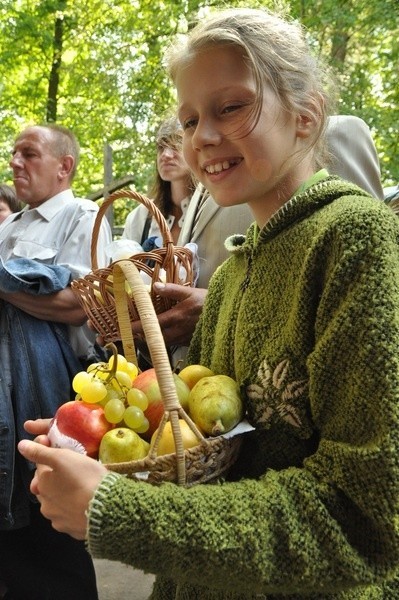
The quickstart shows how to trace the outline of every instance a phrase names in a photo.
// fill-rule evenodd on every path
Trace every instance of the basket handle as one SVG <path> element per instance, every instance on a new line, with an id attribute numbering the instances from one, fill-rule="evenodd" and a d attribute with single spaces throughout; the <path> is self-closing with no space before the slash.
<path id="1" fill-rule="evenodd" d="M 186 482 L 186 472 L 183 443 L 179 423 L 179 417 L 184 411 L 181 406 L 178 397 L 175 383 L 159 322 L 149 294 L 144 284 L 137 268 L 132 261 L 122 260 L 115 263 L 113 267 L 113 281 L 117 315 L 123 346 L 134 344 L 130 325 L 125 287 L 125 278 L 128 282 L 132 292 L 156 374 L 165 410 L 164 418 L 159 428 L 163 427 L 167 416 L 170 420 L 175 441 L 177 464 L 178 483 L 182 485 Z"/>
<path id="2" fill-rule="evenodd" d="M 168 246 L 173 247 L 173 239 L 165 218 L 152 200 L 137 192 L 126 189 L 122 189 L 113 193 L 102 203 L 96 216 L 93 228 L 91 244 L 91 258 L 92 270 L 98 270 L 97 249 L 97 244 L 102 220 L 107 210 L 114 201 L 121 198 L 130 198 L 135 200 L 146 207 L 149 212 L 156 220 L 162 235 L 164 247 Z M 171 250 L 171 258 L 173 255 L 173 251 Z"/>

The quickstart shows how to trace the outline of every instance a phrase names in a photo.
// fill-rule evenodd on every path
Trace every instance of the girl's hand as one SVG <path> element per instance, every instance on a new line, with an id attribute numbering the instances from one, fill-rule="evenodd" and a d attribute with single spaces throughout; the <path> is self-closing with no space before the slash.
<path id="1" fill-rule="evenodd" d="M 70 450 L 46 447 L 46 445 L 27 440 L 21 440 L 18 445 L 18 449 L 24 457 L 37 465 L 36 473 L 31 483 L 31 492 L 37 496 L 40 503 L 42 514 L 51 521 L 55 530 L 69 534 L 76 539 L 84 540 L 86 536 L 87 524 L 86 511 L 97 487 L 104 475 L 108 473 L 107 469 L 97 461 L 88 457 Z"/>
<path id="2" fill-rule="evenodd" d="M 50 446 L 50 442 L 47 436 L 52 418 L 47 419 L 43 419 L 29 420 L 24 423 L 24 429 L 29 433 L 36 435 L 35 442 L 40 443 L 47 446 Z"/>
<path id="3" fill-rule="evenodd" d="M 36 435 L 43 435 L 47 434 L 49 429 L 52 418 L 47 418 L 49 419 L 45 419 L 27 420 L 24 424 L 24 429 L 29 433 Z"/>

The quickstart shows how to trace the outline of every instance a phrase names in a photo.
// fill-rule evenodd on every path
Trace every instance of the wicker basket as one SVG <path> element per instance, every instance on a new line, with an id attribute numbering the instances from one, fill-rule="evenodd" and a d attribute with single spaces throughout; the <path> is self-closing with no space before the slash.
<path id="1" fill-rule="evenodd" d="M 113 267 L 114 290 L 119 327 L 125 357 L 130 361 L 135 362 L 134 340 L 132 334 L 124 282 L 128 282 L 133 294 L 161 392 L 165 411 L 159 428 L 157 437 L 147 456 L 141 460 L 106 465 L 108 469 L 124 474 L 132 478 L 141 479 L 145 478 L 149 483 L 173 482 L 186 486 L 212 481 L 221 476 L 235 461 L 241 444 L 241 435 L 227 439 L 222 436 L 211 438 L 204 437 L 179 403 L 175 384 L 162 334 L 151 299 L 134 262 L 121 260 L 115 263 Z M 171 422 L 171 427 L 175 441 L 176 453 L 156 457 L 156 449 L 167 420 Z M 179 419 L 184 419 L 200 441 L 199 445 L 184 451 Z"/>
<path id="2" fill-rule="evenodd" d="M 97 243 L 102 219 L 107 209 L 116 199 L 125 198 L 131 198 L 144 205 L 156 220 L 161 231 L 163 242 L 163 247 L 152 251 L 136 254 L 128 259 L 134 263 L 139 271 L 146 274 L 151 282 L 149 291 L 156 314 L 167 311 L 174 304 L 170 299 L 162 298 L 153 291 L 153 283 L 161 280 L 161 273 L 164 277 L 163 281 L 191 286 L 193 281 L 192 262 L 192 252 L 186 248 L 175 246 L 168 226 L 162 214 L 152 201 L 139 193 L 129 190 L 121 190 L 112 194 L 102 204 L 96 217 L 93 230 L 91 246 L 91 256 L 92 272 L 82 278 L 77 279 L 72 282 L 71 287 L 77 295 L 88 317 L 105 342 L 112 342 L 120 340 L 118 327 L 113 283 L 112 282 L 113 266 L 117 261 L 105 268 L 98 269 L 97 254 Z M 132 321 L 139 319 L 133 296 L 127 297 L 129 316 Z"/>

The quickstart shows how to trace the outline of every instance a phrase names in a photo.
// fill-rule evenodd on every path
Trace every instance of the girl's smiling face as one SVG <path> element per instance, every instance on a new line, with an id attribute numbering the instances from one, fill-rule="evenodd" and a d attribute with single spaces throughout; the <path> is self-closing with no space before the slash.
<path id="1" fill-rule="evenodd" d="M 205 49 L 196 54 L 186 65 L 178 70 L 175 80 L 179 99 L 179 117 L 184 129 L 183 150 L 186 160 L 194 174 L 207 189 L 218 204 L 228 206 L 248 203 L 259 225 L 263 226 L 273 213 L 289 199 L 302 182 L 312 174 L 311 155 L 304 156 L 298 153 L 307 137 L 302 131 L 301 118 L 282 109 L 280 102 L 270 87 L 265 85 L 263 91 L 263 102 L 258 120 L 255 119 L 257 95 L 256 84 L 252 73 L 237 47 L 222 45 Z"/>

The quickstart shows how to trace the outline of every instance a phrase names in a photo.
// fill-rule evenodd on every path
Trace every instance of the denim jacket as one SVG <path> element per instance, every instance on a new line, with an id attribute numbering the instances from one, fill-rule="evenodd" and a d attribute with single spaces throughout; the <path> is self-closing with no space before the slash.
<path id="1" fill-rule="evenodd" d="M 4 301 L 0 305 L 0 530 L 17 528 L 27 525 L 29 521 L 29 501 L 34 499 L 29 490 L 29 485 L 35 466 L 22 458 L 16 450 L 17 441 L 28 436 L 23 427 L 24 420 L 53 416 L 58 406 L 71 398 L 71 378 L 82 366 L 70 345 L 67 326 L 37 319 Z M 52 293 L 64 288 L 70 282 L 70 271 L 65 267 L 41 264 L 30 259 L 18 259 L 0 263 L 0 289 L 7 292 L 22 291 L 34 294 Z"/>
<path id="2" fill-rule="evenodd" d="M 19 455 L 16 445 L 20 439 L 29 437 L 23 427 L 25 420 L 52 417 L 59 405 L 73 398 L 71 387 L 71 381 L 76 372 L 82 369 L 82 365 L 74 353 L 69 343 L 67 327 L 62 324 L 43 321 L 31 316 L 8 303 L 2 302 L 0 306 L 0 359 L 1 363 L 0 380 L 0 529 L 12 529 L 28 525 L 29 506 L 28 502 L 34 500 L 29 491 L 29 484 L 33 473 L 34 465 L 28 462 Z"/>
<path id="3" fill-rule="evenodd" d="M 72 278 L 71 272 L 67 267 L 60 265 L 49 265 L 41 263 L 35 259 L 21 258 L 11 259 L 5 262 L 0 255 L 0 290 L 6 292 L 14 292 L 21 291 L 35 295 L 47 294 L 59 291 L 67 287 Z"/>

